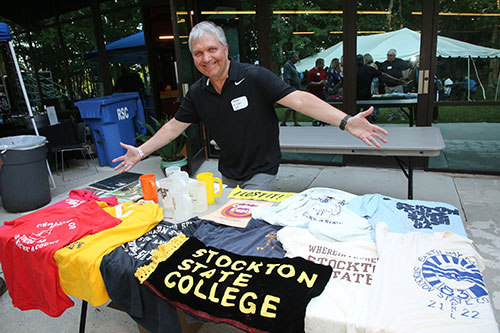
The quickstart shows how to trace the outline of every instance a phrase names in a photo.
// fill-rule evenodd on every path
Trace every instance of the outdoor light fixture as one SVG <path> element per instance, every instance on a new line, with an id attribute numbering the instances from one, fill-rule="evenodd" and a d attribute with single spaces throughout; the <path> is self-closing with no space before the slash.
<path id="1" fill-rule="evenodd" d="M 274 10 L 272 13 L 276 15 L 302 14 L 328 14 L 339 15 L 343 14 L 343 10 Z M 226 11 L 201 11 L 201 15 L 239 15 L 237 14 L 246 15 L 255 15 L 257 11 L 251 10 L 228 10 Z M 357 14 L 366 15 L 387 15 L 392 13 L 392 11 L 357 11 Z M 175 15 L 188 15 L 188 11 L 177 11 Z M 190 15 L 194 15 L 194 11 L 191 11 Z"/>
<path id="2" fill-rule="evenodd" d="M 162 35 L 158 37 L 161 40 L 169 40 L 174 39 L 174 36 L 172 35 Z M 190 36 L 184 35 L 183 36 L 179 36 L 180 39 L 186 39 Z"/>
<path id="3" fill-rule="evenodd" d="M 473 13 L 447 12 L 441 12 L 437 15 L 444 16 L 490 16 L 494 17 L 496 16 L 500 16 L 500 13 Z M 412 15 L 422 15 L 422 12 L 418 11 L 414 11 L 413 13 L 412 11 Z"/>

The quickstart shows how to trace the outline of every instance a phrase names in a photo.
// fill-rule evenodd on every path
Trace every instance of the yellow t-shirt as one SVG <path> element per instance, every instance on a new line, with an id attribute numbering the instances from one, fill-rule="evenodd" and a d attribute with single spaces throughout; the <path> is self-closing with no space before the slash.
<path id="1" fill-rule="evenodd" d="M 66 294 L 85 300 L 94 306 L 102 305 L 110 299 L 107 293 L 100 270 L 100 266 L 103 256 L 109 253 L 117 247 L 130 241 L 137 239 L 157 225 L 163 218 L 163 211 L 160 206 L 151 202 L 141 201 L 137 203 L 124 203 L 111 207 L 101 205 L 105 211 L 122 220 L 119 225 L 92 235 L 88 235 L 62 248 L 55 253 L 54 257 L 59 270 L 60 284 Z"/>

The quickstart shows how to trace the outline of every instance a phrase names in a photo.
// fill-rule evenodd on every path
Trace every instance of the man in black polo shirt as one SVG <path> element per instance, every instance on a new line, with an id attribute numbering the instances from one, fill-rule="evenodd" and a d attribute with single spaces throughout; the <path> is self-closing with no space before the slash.
<path id="1" fill-rule="evenodd" d="M 241 188 L 271 190 L 278 169 L 281 156 L 279 144 L 279 131 L 278 120 L 274 107 L 275 102 L 288 107 L 314 118 L 337 126 L 362 140 L 368 145 L 381 146 L 378 141 L 387 142 L 384 136 L 388 132 L 365 119 L 372 112 L 373 108 L 352 117 L 305 91 L 296 90 L 264 67 L 235 62 L 228 58 L 228 47 L 224 31 L 213 23 L 205 21 L 198 24 L 193 28 L 189 36 L 189 47 L 196 67 L 204 76 L 192 85 L 173 119 L 166 124 L 150 139 L 139 147 L 135 147 L 121 143 L 127 150 L 126 154 L 113 160 L 120 163 L 115 168 L 121 172 L 128 171 L 145 156 L 152 153 L 178 136 L 193 122 L 203 121 L 220 148 L 219 170 L 223 176 L 223 182 L 232 188 L 239 184 Z"/>

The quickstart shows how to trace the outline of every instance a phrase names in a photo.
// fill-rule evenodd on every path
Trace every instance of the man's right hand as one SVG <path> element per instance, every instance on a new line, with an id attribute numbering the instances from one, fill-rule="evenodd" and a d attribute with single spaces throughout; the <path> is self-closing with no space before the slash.
<path id="1" fill-rule="evenodd" d="M 119 170 L 119 173 L 127 172 L 141 160 L 141 157 L 136 147 L 120 142 L 120 145 L 127 150 L 126 154 L 118 157 L 112 160 L 113 164 L 114 163 L 122 161 L 118 165 L 114 167 L 114 170 Z"/>

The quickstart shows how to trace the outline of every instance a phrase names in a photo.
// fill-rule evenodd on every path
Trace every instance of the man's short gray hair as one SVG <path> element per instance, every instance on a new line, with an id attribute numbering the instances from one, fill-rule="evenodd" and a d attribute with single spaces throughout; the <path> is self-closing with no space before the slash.
<path id="1" fill-rule="evenodd" d="M 191 31 L 189 35 L 188 43 L 190 52 L 192 52 L 192 44 L 197 40 L 207 35 L 210 35 L 216 38 L 224 48 L 227 44 L 227 40 L 223 29 L 219 26 L 210 21 L 202 21 L 194 26 Z"/>
<path id="2" fill-rule="evenodd" d="M 389 53 L 391 52 L 395 54 L 393 55 L 396 56 L 397 55 L 397 51 L 393 48 L 390 49 L 386 52 Z"/>

